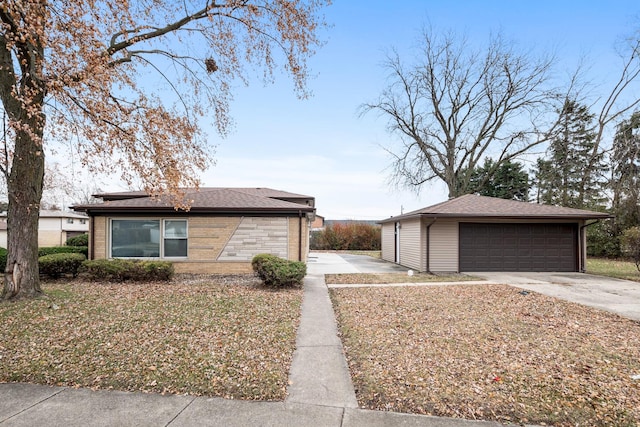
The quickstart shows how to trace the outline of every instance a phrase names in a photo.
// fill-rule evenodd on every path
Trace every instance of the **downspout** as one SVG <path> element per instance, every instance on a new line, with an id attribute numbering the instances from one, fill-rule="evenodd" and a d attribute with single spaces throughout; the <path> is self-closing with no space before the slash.
<path id="1" fill-rule="evenodd" d="M 95 258 L 95 254 L 95 218 L 92 214 L 90 217 L 90 244 L 88 250 L 88 255 L 90 260 Z"/>
<path id="2" fill-rule="evenodd" d="M 436 222 L 437 218 L 434 218 L 433 221 L 426 226 L 426 272 L 431 273 L 430 268 L 430 227 Z"/>
<path id="3" fill-rule="evenodd" d="M 585 223 L 585 225 L 580 226 L 579 231 L 580 255 L 580 273 L 586 273 L 586 235 L 584 229 L 589 226 L 590 226 L 599 222 L 599 220 L 595 220 L 590 223 Z M 584 241 L 584 246 L 583 244 Z"/>
<path id="4" fill-rule="evenodd" d="M 298 246 L 299 252 L 298 261 L 302 261 L 302 211 L 300 210 L 298 211 L 299 217 L 298 215 L 299 223 L 299 230 L 298 241 L 299 245 Z"/>

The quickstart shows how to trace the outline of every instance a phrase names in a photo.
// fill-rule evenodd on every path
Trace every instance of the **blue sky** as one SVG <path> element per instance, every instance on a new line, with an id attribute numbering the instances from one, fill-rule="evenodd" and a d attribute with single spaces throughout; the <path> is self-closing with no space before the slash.
<path id="1" fill-rule="evenodd" d="M 335 4 L 326 9 L 326 19 L 333 26 L 322 36 L 327 42 L 310 61 L 313 77 L 308 84 L 314 96 L 307 100 L 296 99 L 291 81 L 284 75 L 278 76 L 275 84 L 265 87 L 259 82 L 246 87 L 238 84 L 231 112 L 236 127 L 227 138 L 220 138 L 212 128 L 209 132 L 212 144 L 216 145 L 216 165 L 202 175 L 203 186 L 268 187 L 315 196 L 318 214 L 330 219 L 381 219 L 446 200 L 445 187 L 439 183 L 423 187 L 419 195 L 391 188 L 387 182 L 390 159 L 381 146 L 392 145 L 395 137 L 385 131 L 385 119 L 372 114 L 360 117 L 357 108 L 364 102 L 374 100 L 385 86 L 386 71 L 381 67 L 385 50 L 394 47 L 406 55 L 415 44 L 422 26 L 429 24 L 436 29 L 464 33 L 481 43 L 487 42 L 491 32 L 501 32 L 523 49 L 536 51 L 555 50 L 565 70 L 570 73 L 581 55 L 587 55 L 592 66 L 593 78 L 606 86 L 606 77 L 612 73 L 611 66 L 618 63 L 612 47 L 619 37 L 640 26 L 638 1 L 481 1 L 335 0 Z"/>

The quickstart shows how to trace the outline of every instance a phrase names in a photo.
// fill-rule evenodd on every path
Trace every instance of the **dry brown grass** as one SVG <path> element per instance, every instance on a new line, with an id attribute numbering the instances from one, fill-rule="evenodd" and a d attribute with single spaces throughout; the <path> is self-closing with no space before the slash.
<path id="1" fill-rule="evenodd" d="M 51 283 L 43 285 L 49 298 L 0 304 L 0 382 L 24 382 L 121 390 L 220 396 L 228 398 L 271 400 L 281 400 L 285 397 L 289 369 L 294 349 L 302 296 L 302 290 L 272 291 L 259 286 L 253 278 L 226 277 L 217 279 L 180 279 L 172 283 L 129 284 Z"/>
<path id="2" fill-rule="evenodd" d="M 563 426 L 636 426 L 640 424 L 640 381 L 630 378 L 640 373 L 640 324 L 618 316 L 533 293 L 523 295 L 520 290 L 504 285 L 460 286 L 402 288 L 344 288 L 331 291 L 359 403 L 367 408 L 455 417 Z"/>
<path id="3" fill-rule="evenodd" d="M 340 274 L 325 274 L 325 282 L 328 284 L 382 284 L 405 283 L 418 283 L 463 281 L 480 280 L 479 278 L 462 274 L 437 275 L 426 273 L 416 273 L 410 276 L 405 273 L 344 273 Z"/>

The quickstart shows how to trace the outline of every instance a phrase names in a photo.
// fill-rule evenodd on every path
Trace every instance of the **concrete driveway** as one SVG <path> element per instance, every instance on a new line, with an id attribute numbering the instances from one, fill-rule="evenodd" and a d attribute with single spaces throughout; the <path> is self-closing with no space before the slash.
<path id="1" fill-rule="evenodd" d="M 493 283 L 508 284 L 524 289 L 608 311 L 636 320 L 640 321 L 640 282 L 635 282 L 580 273 L 538 273 L 470 272 L 466 274 L 483 278 Z"/>
<path id="2" fill-rule="evenodd" d="M 399 265 L 368 256 L 364 255 L 356 255 L 343 253 L 319 252 L 310 252 L 307 263 L 308 274 L 333 274 L 356 273 L 391 273 L 393 272 L 406 273 L 409 269 Z"/>
<path id="3" fill-rule="evenodd" d="M 618 314 L 635 320 L 640 321 L 640 282 L 635 282 L 580 273 L 543 273 L 497 272 L 464 272 L 466 274 L 484 279 L 485 283 L 506 284 L 565 300 L 582 304 Z M 319 252 L 310 252 L 307 264 L 308 273 L 313 275 L 349 273 L 389 273 L 393 272 L 406 273 L 409 269 L 399 265 L 367 256 L 341 253 Z M 436 285 L 439 283 L 431 282 L 428 285 Z"/>
<path id="4" fill-rule="evenodd" d="M 628 318 L 640 321 L 640 283 L 583 273 L 504 273 L 484 272 L 478 273 L 466 272 L 466 274 L 484 279 L 488 283 L 499 283 L 514 286 L 565 300 L 582 304 L 619 314 Z M 393 263 L 363 255 L 356 255 L 327 252 L 310 252 L 307 264 L 307 270 L 309 274 L 368 273 L 406 273 L 409 269 Z M 430 285 L 437 284 L 431 281 Z"/>

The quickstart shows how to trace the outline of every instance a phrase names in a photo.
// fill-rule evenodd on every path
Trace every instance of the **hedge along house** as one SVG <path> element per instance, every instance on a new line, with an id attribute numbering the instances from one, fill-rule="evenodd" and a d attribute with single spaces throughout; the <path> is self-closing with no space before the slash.
<path id="1" fill-rule="evenodd" d="M 171 261 L 177 273 L 247 273 L 252 271 L 251 260 L 257 253 L 270 253 L 286 259 L 306 262 L 309 249 L 309 226 L 315 214 L 315 201 L 313 197 L 265 188 L 201 188 L 187 191 L 185 198 L 191 202 L 189 211 L 177 209 L 169 202 L 160 198 L 152 198 L 144 192 L 125 192 L 94 195 L 102 199 L 102 203 L 73 206 L 74 210 L 85 212 L 90 217 L 89 246 L 89 259 L 118 258 L 164 260 Z"/>
<path id="2" fill-rule="evenodd" d="M 389 261 L 423 272 L 537 271 L 585 271 L 586 257 L 586 228 L 599 220 L 612 217 L 605 213 L 523 202 L 473 195 L 465 195 L 438 204 L 381 221 L 382 229 L 382 259 Z"/>

